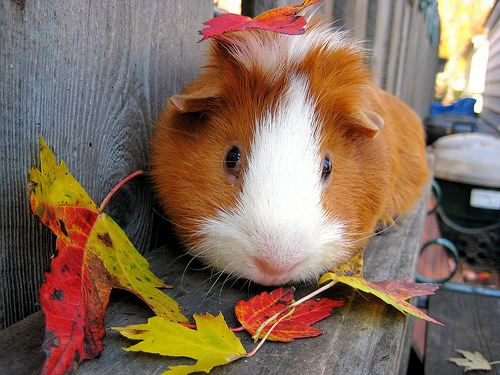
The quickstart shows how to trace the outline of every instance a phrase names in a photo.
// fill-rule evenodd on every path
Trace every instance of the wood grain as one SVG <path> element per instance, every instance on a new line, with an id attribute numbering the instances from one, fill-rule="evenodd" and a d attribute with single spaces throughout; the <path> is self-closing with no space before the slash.
<path id="1" fill-rule="evenodd" d="M 441 327 L 433 325 L 428 325 L 426 340 L 425 367 L 425 373 L 432 374 L 438 373 L 444 375 L 463 374 L 463 369 L 447 361 L 446 358 L 462 356 L 454 350 L 457 349 L 480 352 L 488 361 L 500 360 L 500 325 L 498 321 L 500 317 L 500 299 L 455 292 L 442 289 L 429 299 L 429 311 L 432 316 L 443 323 L 446 327 Z M 489 374 L 500 374 L 500 366 L 496 365 Z"/>
<path id="2" fill-rule="evenodd" d="M 318 325 L 326 331 L 323 335 L 313 339 L 299 340 L 289 344 L 267 343 L 254 358 L 242 360 L 214 370 L 213 374 L 314 374 L 318 373 L 341 374 L 397 374 L 404 350 L 405 334 L 410 320 L 373 296 L 359 293 L 347 287 L 339 286 L 323 294 L 328 297 L 345 299 L 345 306 Z M 214 314 L 222 310 L 230 326 L 237 326 L 233 310 L 235 302 L 240 299 L 247 299 L 263 289 L 257 287 L 225 280 L 225 275 L 219 279 L 208 271 L 195 271 L 201 265 L 195 265 L 178 249 L 159 249 L 147 254 L 154 272 L 175 287 L 167 293 L 180 302 L 187 316 L 197 312 L 210 312 Z M 404 278 L 413 278 L 426 209 L 423 199 L 412 215 L 398 219 L 396 228 L 391 233 L 372 237 L 365 255 L 365 275 L 370 280 Z M 167 366 L 187 362 L 143 353 L 129 353 L 120 349 L 132 344 L 114 331 L 108 330 L 105 340 L 105 349 L 100 359 L 83 363 L 76 374 L 160 374 Z M 0 373 L 8 373 L 15 369 L 15 374 L 26 374 L 41 366 L 40 355 L 34 355 L 41 340 L 39 329 L 42 316 L 38 314 L 30 322 L 23 321 L 3 331 L 0 341 L 0 353 L 8 353 L 17 360 L 0 361 Z M 106 327 L 119 326 L 144 322 L 151 314 L 147 307 L 134 297 L 119 291 L 113 295 L 106 321 Z M 245 347 L 249 350 L 254 346 L 248 334 L 240 334 Z M 306 294 L 312 287 L 300 287 L 297 292 L 299 296 Z M 31 325 L 37 333 L 24 336 L 19 333 L 28 331 Z"/>
<path id="3" fill-rule="evenodd" d="M 404 101 L 418 113 L 423 118 L 427 116 L 434 93 L 435 75 L 438 61 L 437 56 L 438 43 L 432 43 L 427 33 L 429 18 L 419 7 L 419 2 L 397 1 L 335 0 L 332 8 L 335 24 L 349 31 L 353 39 L 362 41 L 370 57 L 368 62 L 374 75 L 375 82 Z"/>
<path id="4" fill-rule="evenodd" d="M 48 267 L 49 257 L 54 245 L 53 238 L 29 211 L 26 190 L 27 174 L 30 166 L 37 164 L 38 135 L 42 135 L 97 202 L 123 177 L 148 164 L 148 140 L 152 132 L 153 123 L 168 97 L 182 88 L 196 73 L 201 64 L 200 53 L 203 45 L 197 43 L 197 31 L 205 20 L 211 17 L 213 4 L 210 0 L 84 1 L 26 2 L 22 7 L 16 1 L 0 0 L 0 154 L 2 171 L 0 175 L 0 209 L 2 213 L 0 229 L 0 328 L 4 328 L 38 309 L 37 294 L 43 271 Z M 152 228 L 151 193 L 146 179 L 140 179 L 125 187 L 111 203 L 108 210 L 126 230 L 135 244 L 142 249 L 148 246 Z"/>
<path id="5" fill-rule="evenodd" d="M 242 14 L 250 17 L 254 17 L 268 10 L 275 8 L 282 7 L 290 5 L 294 5 L 301 2 L 294 0 L 242 0 Z"/>

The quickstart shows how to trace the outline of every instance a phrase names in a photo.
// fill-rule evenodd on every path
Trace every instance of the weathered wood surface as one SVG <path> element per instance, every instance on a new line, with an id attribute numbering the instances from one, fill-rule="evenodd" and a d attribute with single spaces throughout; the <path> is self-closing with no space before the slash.
<path id="1" fill-rule="evenodd" d="M 460 349 L 473 352 L 477 351 L 481 353 L 490 361 L 500 360 L 500 299 L 455 292 L 442 289 L 429 299 L 429 313 L 436 319 L 444 323 L 445 327 L 433 325 L 428 326 L 426 339 L 425 374 L 458 375 L 463 373 L 463 369 L 445 359 L 452 357 L 462 357 L 454 349 Z M 496 365 L 489 374 L 500 374 L 500 366 Z"/>
<path id="2" fill-rule="evenodd" d="M 274 8 L 292 5 L 299 3 L 295 0 L 242 0 L 242 14 L 250 17 L 254 17 L 266 11 Z"/>
<path id="3" fill-rule="evenodd" d="M 289 344 L 267 343 L 254 358 L 242 360 L 214 370 L 214 374 L 363 374 L 398 374 L 402 355 L 405 349 L 404 340 L 409 320 L 403 315 L 373 296 L 359 293 L 347 287 L 338 286 L 323 295 L 330 297 L 346 299 L 345 306 L 318 325 L 326 331 L 323 335 L 313 339 L 299 340 Z M 191 268 L 184 272 L 189 263 L 189 258 L 178 251 L 158 249 L 148 254 L 154 272 L 175 287 L 167 293 L 180 302 L 187 316 L 197 312 L 223 312 L 230 326 L 237 326 L 233 310 L 236 300 L 249 298 L 259 292 L 259 288 L 238 284 L 231 286 L 232 281 L 225 282 L 225 276 L 211 278 L 208 271 L 196 271 Z M 412 215 L 398 219 L 397 229 L 372 238 L 365 255 L 365 275 L 369 279 L 413 278 L 424 220 L 426 206 L 422 200 Z M 42 357 L 39 353 L 43 316 L 39 314 L 4 330 L 0 339 L 0 373 L 30 374 L 42 365 Z M 158 356 L 139 353 L 128 353 L 120 349 L 132 343 L 123 338 L 116 332 L 108 330 L 105 340 L 105 349 L 100 359 L 83 363 L 77 374 L 159 374 L 170 364 L 180 364 L 182 360 L 167 360 Z M 106 321 L 106 327 L 119 326 L 144 322 L 152 312 L 133 296 L 120 292 L 113 295 Z M 245 347 L 249 350 L 254 346 L 248 334 L 240 334 Z M 303 295 L 313 287 L 300 287 L 297 295 Z"/>
<path id="4" fill-rule="evenodd" d="M 427 12 L 420 9 L 418 1 L 364 0 L 327 0 L 328 3 L 333 1 L 333 16 L 335 24 L 348 30 L 354 39 L 364 41 L 364 46 L 370 50 L 370 58 L 369 63 L 374 75 L 374 80 L 383 88 L 391 92 L 411 106 L 422 118 L 428 114 L 430 103 L 434 94 L 434 84 L 437 65 L 437 56 L 438 42 L 430 40 L 428 29 L 431 18 Z M 429 9 L 430 14 L 435 10 Z"/>
<path id="5" fill-rule="evenodd" d="M 213 4 L 211 0 L 164 1 L 160 0 L 129 1 L 22 1 L 0 0 L 0 213 L 0 329 L 38 310 L 38 290 L 42 274 L 47 267 L 54 243 L 51 235 L 30 212 L 26 191 L 27 174 L 30 166 L 37 163 L 38 135 L 42 135 L 97 202 L 123 177 L 136 170 L 147 166 L 148 144 L 154 121 L 169 96 L 179 91 L 197 72 L 202 62 L 200 51 L 204 45 L 195 43 L 199 38 L 196 32 L 205 20 L 212 16 Z M 137 180 L 121 191 L 109 206 L 109 210 L 140 248 L 148 247 L 152 228 L 151 192 L 144 180 Z"/>

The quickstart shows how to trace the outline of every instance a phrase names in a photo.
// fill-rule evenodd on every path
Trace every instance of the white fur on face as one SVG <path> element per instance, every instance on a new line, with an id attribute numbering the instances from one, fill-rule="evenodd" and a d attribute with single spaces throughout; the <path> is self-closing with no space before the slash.
<path id="1" fill-rule="evenodd" d="M 309 98 L 306 78 L 296 77 L 290 81 L 288 90 L 274 113 L 267 112 L 257 124 L 256 130 L 248 157 L 248 167 L 243 176 L 242 190 L 235 210 L 219 212 L 218 216 L 204 221 L 199 232 L 203 240 L 192 252 L 222 271 L 253 280 L 264 285 L 270 285 L 315 278 L 345 258 L 346 247 L 343 241 L 343 226 L 339 221 L 328 217 L 322 205 L 323 183 L 321 179 L 320 131 L 314 103 Z M 285 272 L 269 274 L 257 268 L 256 259 Z"/>

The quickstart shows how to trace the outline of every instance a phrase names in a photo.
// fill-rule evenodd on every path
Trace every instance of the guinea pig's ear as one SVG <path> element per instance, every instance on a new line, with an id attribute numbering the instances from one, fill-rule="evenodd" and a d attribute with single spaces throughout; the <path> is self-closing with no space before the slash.
<path id="1" fill-rule="evenodd" d="M 360 111 L 351 116 L 352 120 L 352 126 L 354 127 L 371 138 L 375 138 L 379 130 L 383 128 L 384 124 L 384 119 L 376 113 L 372 111 Z"/>
<path id="2" fill-rule="evenodd" d="M 173 96 L 169 98 L 169 101 L 178 112 L 183 114 L 185 113 L 206 112 L 214 108 L 218 101 L 218 92 L 217 88 L 211 86 L 207 86 L 199 89 L 191 93 L 178 95 Z"/>

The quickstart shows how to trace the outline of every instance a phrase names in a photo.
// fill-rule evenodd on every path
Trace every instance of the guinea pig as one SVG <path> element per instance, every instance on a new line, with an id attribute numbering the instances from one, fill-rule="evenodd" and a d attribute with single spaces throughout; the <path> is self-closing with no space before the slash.
<path id="1" fill-rule="evenodd" d="M 310 25 L 303 35 L 285 35 L 259 30 L 228 33 L 211 39 L 206 67 L 182 94 L 171 97 L 156 124 L 151 146 L 152 176 L 159 199 L 187 251 L 218 271 L 251 280 L 263 285 L 274 285 L 315 280 L 324 272 L 344 262 L 366 245 L 378 223 L 391 224 L 395 216 L 408 212 L 420 196 L 428 177 L 423 129 L 419 117 L 404 103 L 375 85 L 365 63 L 365 51 L 357 44 L 349 41 L 344 32 L 322 25 Z"/>

